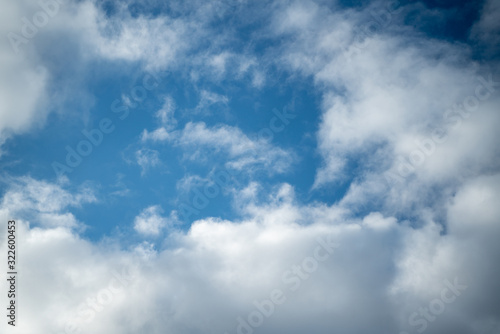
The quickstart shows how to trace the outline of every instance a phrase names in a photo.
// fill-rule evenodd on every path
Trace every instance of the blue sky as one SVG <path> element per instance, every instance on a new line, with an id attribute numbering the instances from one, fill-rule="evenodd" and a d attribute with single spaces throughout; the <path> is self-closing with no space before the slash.
<path id="1" fill-rule="evenodd" d="M 126 77 L 119 73 L 110 73 L 96 82 L 90 79 L 88 84 L 96 98 L 94 104 L 85 114 L 77 109 L 79 103 L 75 103 L 74 116 L 50 116 L 42 130 L 5 144 L 5 161 L 13 164 L 4 168 L 12 176 L 30 175 L 34 177 L 57 182 L 59 167 L 54 162 L 67 166 L 66 159 L 68 153 L 67 146 L 76 151 L 79 143 L 87 139 L 82 132 L 98 129 L 102 119 L 109 119 L 114 130 L 104 135 L 98 146 L 92 145 L 92 152 L 76 167 L 60 171 L 73 184 L 91 183 L 102 201 L 86 206 L 78 216 L 83 221 L 100 221 L 95 226 L 89 225 L 89 237 L 98 239 L 104 234 L 112 233 L 116 226 L 124 227 L 123 221 L 131 221 L 143 207 L 154 204 L 161 204 L 167 211 L 176 210 L 180 200 L 192 208 L 191 201 L 195 194 L 191 191 L 176 189 L 177 184 L 186 176 L 205 178 L 212 172 L 224 171 L 224 157 L 214 157 L 218 160 L 200 161 L 183 159 L 184 152 L 173 145 L 163 144 L 142 145 L 140 138 L 144 129 L 154 129 L 158 122 L 154 114 L 164 106 L 166 96 L 173 101 L 177 123 L 181 128 L 188 122 L 202 122 L 209 126 L 225 125 L 240 129 L 242 135 L 257 138 L 272 135 L 272 145 L 289 151 L 295 155 L 289 162 L 293 167 L 280 172 L 271 165 L 259 169 L 254 172 L 248 171 L 237 172 L 230 182 L 242 185 L 254 179 L 258 180 L 268 189 L 281 182 L 294 183 L 304 200 L 313 200 L 317 197 L 330 202 L 337 200 L 344 189 L 322 192 L 311 193 L 310 189 L 314 181 L 315 165 L 321 162 L 314 150 L 316 126 L 315 121 L 319 116 L 317 100 L 310 83 L 301 82 L 298 89 L 278 81 L 264 90 L 246 87 L 244 82 L 228 80 L 229 89 L 224 89 L 224 83 L 208 84 L 203 90 L 186 80 L 176 79 L 174 75 L 163 74 L 158 84 L 148 72 L 138 72 Z M 230 195 L 220 194 L 197 214 L 185 216 L 183 228 L 188 228 L 192 221 L 208 216 L 237 217 L 230 205 Z M 146 91 L 148 96 L 134 108 L 117 112 L 112 110 L 125 106 L 121 96 L 132 97 L 134 87 L 142 88 L 144 78 L 155 88 Z M 136 155 L 141 150 L 158 154 L 158 165 L 141 168 Z M 208 93 L 226 102 L 201 102 Z M 291 115 L 286 124 L 276 116 L 273 110 L 280 114 Z M 120 100 L 114 109 L 113 101 Z M 230 99 L 228 94 L 235 94 Z"/>
<path id="2" fill-rule="evenodd" d="M 211 333 L 260 332 L 422 333 L 496 333 L 500 328 L 497 273 L 491 271 L 500 253 L 495 237 L 499 233 L 500 163 L 498 140 L 500 7 L 497 1 L 254 1 L 238 0 L 140 1 L 46 0 L 39 2 L 2 0 L 0 56 L 0 219 L 18 221 L 21 250 L 20 270 L 32 273 L 22 284 L 25 320 L 19 320 L 19 333 L 131 333 Z M 275 301 L 272 312 L 261 325 L 250 325 L 256 301 L 270 297 L 277 288 L 289 292 L 283 305 Z M 456 294 L 457 303 L 446 302 L 446 290 L 455 281 L 466 282 L 467 290 Z M 124 269 L 131 276 L 119 294 L 107 286 Z M 58 320 L 35 312 L 42 300 L 62 316 Z M 311 278 L 286 270 L 298 262 Z M 340 245 L 334 254 L 325 245 L 333 238 Z M 446 305 L 446 312 L 432 312 L 433 305 Z M 421 306 L 427 305 L 434 315 L 424 317 Z M 325 261 L 319 259 L 318 243 L 327 254 Z M 35 289 L 43 283 L 49 296 Z M 60 282 L 50 282 L 51 275 L 60 275 Z M 7 244 L 3 228 L 0 248 Z M 318 267 L 307 272 L 311 260 Z M 96 295 L 96 307 L 88 300 Z"/>

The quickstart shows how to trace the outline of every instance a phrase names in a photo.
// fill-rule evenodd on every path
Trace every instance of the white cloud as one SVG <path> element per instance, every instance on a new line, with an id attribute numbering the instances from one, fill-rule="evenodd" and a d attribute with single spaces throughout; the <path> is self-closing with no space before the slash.
<path id="1" fill-rule="evenodd" d="M 150 140 L 153 141 L 163 141 L 171 139 L 171 134 L 163 127 L 161 127 L 151 132 L 148 132 L 148 130 L 144 129 L 141 135 L 141 139 L 144 143 Z"/>
<path id="2" fill-rule="evenodd" d="M 225 74 L 226 68 L 226 64 L 230 55 L 228 52 L 224 52 L 219 54 L 214 55 L 209 59 L 208 64 L 209 66 L 213 67 L 213 70 L 217 76 L 221 76 Z"/>
<path id="3" fill-rule="evenodd" d="M 45 213 L 49 214 L 59 212 L 70 207 L 78 207 L 85 203 L 89 203 L 97 201 L 92 189 L 86 186 L 82 187 L 78 192 L 73 193 L 64 189 L 62 185 L 53 184 L 45 181 L 39 181 L 29 177 L 21 177 L 3 180 L 9 185 L 9 189 L 2 199 L 1 206 L 8 209 L 13 216 L 32 210 L 36 212 Z"/>
<path id="4" fill-rule="evenodd" d="M 288 170 L 294 159 L 293 153 L 274 146 L 264 139 L 251 139 L 242 132 L 239 128 L 226 125 L 221 125 L 211 128 L 206 126 L 204 122 L 194 123 L 188 122 L 176 142 L 176 144 L 186 148 L 191 159 L 208 159 L 203 148 L 207 148 L 216 153 L 224 153 L 228 159 L 227 166 L 233 169 L 240 170 L 249 167 L 266 169 L 270 174 L 277 173 L 282 173 Z M 189 150 L 195 151 L 189 154 Z"/>
<path id="5" fill-rule="evenodd" d="M 41 10 L 23 1 L 15 2 L 1 1 L 2 10 L 0 14 L 0 33 L 3 37 L 0 42 L 0 145 L 8 138 L 13 135 L 23 133 L 37 125 L 41 125 L 50 110 L 46 105 L 49 74 L 33 50 L 34 44 L 32 38 L 24 38 L 21 31 L 23 24 L 22 17 L 26 17 L 33 10 Z M 10 42 L 9 36 L 16 41 L 23 41 L 19 44 Z"/>
<path id="6" fill-rule="evenodd" d="M 500 126 L 497 110 L 500 102 L 499 77 L 486 66 L 481 67 L 469 59 L 470 50 L 467 46 L 434 39 L 423 39 L 398 22 L 404 22 L 405 7 L 392 12 L 377 3 L 357 11 L 332 10 L 313 2 L 294 2 L 275 12 L 273 20 L 275 36 L 288 36 L 276 57 L 278 65 L 313 78 L 323 97 L 321 105 L 323 113 L 318 132 L 318 150 L 323 158 L 323 166 L 318 169 L 313 188 L 352 180 L 349 191 L 342 201 L 355 207 L 374 206 L 385 209 L 388 214 L 422 215 L 429 206 L 438 209 L 449 194 L 455 191 L 464 179 L 477 176 L 490 168 L 496 169 L 500 164 L 497 153 L 499 148 L 494 129 Z M 411 160 L 413 165 L 409 173 L 397 181 L 387 181 L 387 175 L 399 175 L 405 163 Z M 374 22 L 372 6 L 382 11 L 389 19 L 382 25 Z M 375 33 L 365 33 L 369 22 L 379 25 Z M 357 164 L 356 175 L 350 175 L 347 166 Z M 456 104 L 465 105 L 459 110 L 453 110 Z M 447 137 L 446 141 L 441 140 L 444 133 Z"/>
<path id="7" fill-rule="evenodd" d="M 77 231 L 83 231 L 87 226 L 78 220 L 70 210 L 75 207 L 81 207 L 83 204 L 96 202 L 96 198 L 92 189 L 86 186 L 81 187 L 74 193 L 67 189 L 62 185 L 49 183 L 45 181 L 39 181 L 29 177 L 13 178 L 5 180 L 9 188 L 4 195 L 0 205 L 0 213 L 9 219 L 17 219 L 17 217 L 31 220 L 36 226 L 40 226 L 46 228 L 59 228 L 74 229 Z"/>
<path id="8" fill-rule="evenodd" d="M 165 130 L 170 130 L 176 127 L 177 122 L 174 116 L 175 108 L 176 108 L 175 103 L 175 102 L 172 97 L 168 96 L 164 98 L 164 103 L 161 109 L 157 111 L 156 116 L 159 120 L 162 125 L 167 129 Z"/>
<path id="9" fill-rule="evenodd" d="M 155 150 L 144 148 L 145 149 L 140 149 L 135 152 L 135 156 L 137 161 L 137 163 L 141 168 L 141 175 L 145 175 L 147 171 L 151 168 L 153 168 L 160 165 L 162 163 L 161 162 L 159 158 L 159 152 Z"/>
<path id="10" fill-rule="evenodd" d="M 195 42 L 200 34 L 198 22 L 187 20 L 181 17 L 176 19 L 163 15 L 153 18 L 142 15 L 133 18 L 126 3 L 116 5 L 116 13 L 107 16 L 93 1 L 84 1 L 77 5 L 73 14 L 66 16 L 58 22 L 61 26 L 72 20 L 71 28 L 73 33 L 77 34 L 83 44 L 88 46 L 86 57 L 100 57 L 111 60 L 120 60 L 130 62 L 142 62 L 146 69 L 154 71 L 168 68 L 177 62 L 178 56 L 191 47 L 189 41 Z"/>
<path id="11" fill-rule="evenodd" d="M 175 102 L 171 96 L 165 97 L 163 106 L 157 111 L 155 115 L 161 125 L 160 127 L 153 131 L 149 132 L 145 129 L 142 134 L 141 137 L 142 142 L 153 141 L 164 141 L 170 139 L 171 135 L 171 131 L 177 126 L 177 121 L 174 116 L 175 108 L 176 110 Z"/>
<path id="12" fill-rule="evenodd" d="M 140 215 L 135 218 L 134 223 L 134 229 L 139 233 L 146 235 L 159 235 L 162 229 L 166 227 L 168 223 L 168 219 L 162 216 L 163 210 L 159 205 L 154 205 L 156 206 L 151 206 L 143 210 Z"/>
<path id="13" fill-rule="evenodd" d="M 196 187 L 202 184 L 210 183 L 210 180 L 206 178 L 203 178 L 197 175 L 184 175 L 183 178 L 177 181 L 176 186 L 177 190 L 181 191 L 182 192 L 187 193 L 194 187 Z"/>
<path id="14" fill-rule="evenodd" d="M 188 122 L 183 129 L 179 130 L 169 131 L 164 127 L 160 127 L 152 132 L 144 130 L 141 136 L 141 142 L 151 141 L 156 142 L 167 141 L 183 148 L 185 152 L 185 157 L 191 160 L 199 162 L 206 162 L 212 157 L 208 154 L 222 154 L 226 160 L 226 167 L 237 170 L 242 170 L 250 166 L 260 169 L 266 169 L 269 174 L 280 173 L 284 173 L 289 169 L 295 158 L 294 153 L 274 146 L 267 140 L 260 138 L 253 139 L 244 134 L 239 128 L 227 125 L 218 125 L 213 127 L 209 127 L 203 122 Z"/>
<path id="15" fill-rule="evenodd" d="M 417 330 L 408 321 L 409 316 L 440 296 L 445 279 L 469 286 L 434 322 L 428 320 L 426 334 L 449 332 L 458 326 L 467 329 L 466 333 L 481 333 L 480 329 L 498 330 L 499 323 L 492 311 L 498 308 L 498 274 L 491 270 L 500 252 L 496 239 L 498 227 L 494 222 L 498 215 L 491 208 L 499 199 L 497 175 L 475 180 L 464 186 L 447 208 L 450 229 L 444 235 L 439 224 L 429 221 L 420 229 L 375 212 L 363 219 L 352 218 L 340 207 L 319 204 L 303 206 L 297 204 L 290 185 L 280 186 L 269 200 L 250 203 L 247 217 L 239 221 L 224 221 L 210 217 L 196 222 L 185 232 L 171 232 L 160 249 L 143 241 L 123 251 L 104 243 L 96 244 L 85 241 L 65 227 L 30 228 L 26 220 L 18 219 L 18 242 L 23 248 L 19 271 L 26 273 L 18 287 L 23 293 L 22 315 L 19 319 L 18 327 L 23 333 L 60 332 L 70 325 L 95 333 L 129 333 L 146 330 L 150 333 L 202 331 L 212 333 L 235 333 L 239 317 L 246 319 L 255 309 L 254 302 L 268 299 L 273 289 L 280 289 L 286 298 L 257 330 L 263 333 L 275 333 L 277 329 L 291 332 L 303 325 L 315 332 L 366 331 L 381 333 Z M 155 235 L 167 224 L 158 205 L 144 210 L 135 220 L 135 229 L 141 233 Z M 327 254 L 329 240 L 334 241 L 334 252 L 324 262 L 317 262 L 317 269 L 311 270 L 310 258 Z M 8 219 L 3 204 L 0 219 Z M 4 244 L 6 231 L 1 229 L 0 238 Z M 5 281 L 0 281 L 0 289 L 6 290 Z M 41 303 L 48 312 L 39 312 Z M 486 195 L 477 200 L 476 192 Z"/>
<path id="16" fill-rule="evenodd" d="M 202 112 L 206 112 L 209 107 L 213 105 L 217 105 L 219 104 L 226 105 L 230 101 L 229 100 L 226 96 L 222 95 L 212 92 L 206 90 L 202 90 L 200 94 L 200 100 L 198 104 L 195 109 L 198 111 Z"/>

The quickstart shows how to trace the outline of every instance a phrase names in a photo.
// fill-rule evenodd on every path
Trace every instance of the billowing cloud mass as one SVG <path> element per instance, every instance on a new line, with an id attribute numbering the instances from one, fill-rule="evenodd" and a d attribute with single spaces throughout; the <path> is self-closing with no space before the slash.
<path id="1" fill-rule="evenodd" d="M 106 332 L 131 333 L 139 331 L 164 332 L 206 331 L 210 323 L 210 333 L 236 332 L 240 316 L 245 322 L 260 323 L 259 317 L 251 314 L 262 307 L 270 313 L 254 331 L 273 333 L 278 329 L 297 332 L 305 327 L 318 332 L 327 332 L 334 328 L 349 332 L 374 330 L 379 333 L 428 327 L 427 332 L 436 333 L 461 328 L 466 332 L 498 329 L 494 311 L 498 306 L 494 256 L 500 251 L 496 243 L 498 210 L 493 206 L 500 198 L 498 177 L 483 177 L 465 184 L 446 208 L 448 219 L 447 234 L 439 223 L 428 219 L 422 228 L 416 229 L 407 222 L 373 212 L 363 218 L 354 218 L 342 206 L 298 205 L 286 185 L 264 203 L 247 202 L 247 219 L 235 222 L 209 218 L 195 222 L 187 233 L 171 233 L 160 249 L 141 244 L 125 250 L 86 241 L 64 226 L 50 228 L 29 226 L 27 221 L 19 221 L 19 241 L 24 250 L 21 272 L 27 272 L 20 284 L 24 299 L 23 317 L 31 319 L 20 326 L 26 333 L 45 331 L 64 332 L 65 328 L 79 328 L 84 332 Z M 151 206 L 136 218 L 135 227 L 139 232 L 156 234 L 163 220 Z M 429 315 L 436 320 L 428 320 L 418 311 L 425 308 L 437 311 Z M 46 300 L 47 314 L 41 313 L 36 305 Z M 57 322 L 46 321 L 50 312 L 58 312 Z M 48 258 L 57 259 L 57 263 L 38 266 Z M 2 219 L 7 219 L 5 204 L 2 205 Z M 274 294 L 278 303 L 266 303 Z M 477 199 L 477 192 L 486 195 Z"/>
<path id="2" fill-rule="evenodd" d="M 441 333 L 492 334 L 500 332 L 499 270 L 500 200 L 500 76 L 498 72 L 499 2 L 487 0 L 468 9 L 422 2 L 373 1 L 354 4 L 343 1 L 231 1 L 113 2 L 45 0 L 38 4 L 1 0 L 0 31 L 4 37 L 0 43 L 0 191 L 0 222 L 16 220 L 18 253 L 17 317 L 15 329 L 5 321 L 6 297 L 2 297 L 2 333 L 137 333 L 212 334 L 293 333 Z M 123 101 L 122 80 L 138 70 L 161 77 L 161 86 L 145 98 L 137 97 L 147 89 L 135 82 L 126 88 L 130 100 L 120 108 L 131 112 L 126 121 L 113 119 L 113 100 Z M 85 159 L 71 174 L 54 176 L 43 154 L 54 157 L 64 152 L 66 143 Z M 113 133 L 83 138 L 78 126 L 89 130 L 108 117 L 116 128 Z M 298 101 L 292 116 L 279 111 L 262 115 L 286 99 Z M 179 201 L 187 194 L 192 221 L 180 220 Z M 5 262 L 8 233 L 3 223 L 0 229 L 0 250 Z M 448 28 L 461 10 L 464 28 Z M 61 151 L 43 150 L 41 142 L 61 146 Z M 77 150 L 82 140 L 92 145 L 91 153 Z M 23 153 L 32 142 L 40 146 L 36 152 Z M 10 287 L 5 278 L 0 283 L 2 296 Z M 221 184 L 212 178 L 215 174 L 229 178 Z M 204 196 L 202 209 L 194 203 Z M 32 38 L 24 36 L 33 24 Z M 123 194 L 117 197 L 117 179 Z"/>
<path id="3" fill-rule="evenodd" d="M 36 56 L 30 53 L 21 54 L 14 52 L 9 42 L 12 39 L 17 42 L 15 35 L 9 35 L 9 32 L 16 31 L 20 23 L 16 17 L 23 13 L 23 2 L 18 2 L 2 1 L 2 6 L 4 9 L 0 15 L 0 31 L 2 31 L 2 38 L 0 42 L 0 59 L 2 59 L 0 69 L 0 144 L 2 144 L 8 137 L 14 133 L 19 133 L 25 131 L 31 127 L 34 123 L 42 121 L 44 117 L 47 113 L 43 107 L 46 97 L 48 74 L 47 70 L 41 65 Z M 19 45 L 14 42 L 14 46 Z"/>

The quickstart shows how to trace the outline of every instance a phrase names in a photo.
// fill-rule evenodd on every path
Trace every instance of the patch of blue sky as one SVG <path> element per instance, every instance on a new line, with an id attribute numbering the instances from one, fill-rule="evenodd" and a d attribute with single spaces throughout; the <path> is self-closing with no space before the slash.
<path id="1" fill-rule="evenodd" d="M 192 188 L 186 192 L 177 189 L 177 183 L 187 174 L 210 180 L 210 172 L 224 171 L 226 162 L 223 155 L 218 155 L 215 160 L 199 161 L 183 158 L 184 150 L 170 142 L 142 143 L 140 139 L 144 129 L 153 130 L 159 126 L 154 114 L 161 108 L 166 96 L 170 96 L 175 103 L 174 116 L 177 122 L 177 129 L 181 129 L 189 122 L 204 122 L 208 128 L 223 124 L 241 129 L 242 133 L 252 140 L 268 137 L 262 135 L 262 130 L 270 127 L 270 122 L 277 117 L 275 113 L 292 113 L 296 116 L 285 125 L 278 123 L 280 131 L 272 132 L 269 144 L 296 153 L 290 169 L 283 173 L 276 173 L 265 168 L 256 172 L 240 171 L 231 182 L 243 188 L 251 180 L 259 181 L 266 190 L 281 182 L 294 184 L 299 199 L 332 202 L 341 197 L 342 192 L 334 188 L 311 195 L 310 189 L 313 182 L 317 165 L 321 160 L 315 149 L 316 145 L 315 134 L 320 113 L 317 102 L 319 97 L 312 83 L 290 84 L 284 75 L 262 89 L 253 88 L 248 79 L 232 80 L 222 83 L 198 82 L 195 87 L 188 79 L 170 73 L 159 73 L 160 84 L 155 89 L 147 92 L 147 96 L 142 102 L 132 101 L 138 106 L 115 114 L 113 104 L 118 99 L 120 108 L 127 103 L 123 97 L 131 99 L 134 87 L 141 86 L 141 81 L 147 73 L 129 68 L 130 75 L 107 69 L 102 75 L 88 78 L 87 94 L 95 97 L 92 106 L 80 104 L 78 100 L 65 102 L 65 107 L 74 109 L 65 114 L 51 114 L 42 129 L 37 129 L 7 142 L 4 150 L 8 153 L 2 157 L 5 172 L 11 175 L 30 175 L 35 178 L 57 181 L 53 163 L 58 162 L 72 170 L 64 173 L 73 185 L 89 182 L 96 188 L 98 202 L 71 209 L 78 219 L 90 226 L 84 235 L 97 240 L 103 235 L 114 233 L 117 226 L 125 230 L 132 225 L 134 217 L 144 208 L 151 205 L 161 205 L 166 215 L 173 210 L 178 210 L 181 203 L 193 206 L 192 200 L 195 195 Z M 238 214 L 232 206 L 230 189 L 221 189 L 221 194 L 210 200 L 208 204 L 189 217 L 182 227 L 187 229 L 192 221 L 211 216 L 234 220 Z M 103 119 L 109 119 L 114 130 L 110 133 L 104 133 L 100 144 L 92 147 L 92 152 L 87 156 L 81 156 L 81 162 L 75 167 L 67 166 L 68 147 L 77 152 L 79 143 L 88 140 L 81 131 L 95 131 Z M 159 163 L 142 171 L 136 160 L 136 151 L 145 149 L 157 152 Z M 202 90 L 227 97 L 227 103 L 209 104 L 198 109 Z"/>

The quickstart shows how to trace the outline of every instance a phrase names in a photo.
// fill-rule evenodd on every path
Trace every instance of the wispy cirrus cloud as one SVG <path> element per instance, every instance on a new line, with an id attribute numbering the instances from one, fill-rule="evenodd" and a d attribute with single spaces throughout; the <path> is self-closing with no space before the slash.
<path id="1" fill-rule="evenodd" d="M 148 149 L 144 148 L 146 149 L 140 149 L 135 152 L 135 156 L 137 163 L 141 168 L 141 175 L 145 175 L 147 171 L 151 168 L 153 168 L 160 165 L 161 163 L 159 156 L 159 152 L 155 150 Z"/>
<path id="2" fill-rule="evenodd" d="M 227 158 L 226 166 L 233 169 L 240 170 L 251 167 L 254 169 L 264 169 L 269 173 L 284 173 L 290 167 L 294 160 L 294 153 L 289 150 L 285 150 L 274 146 L 266 140 L 258 138 L 252 139 L 243 133 L 239 128 L 226 125 L 222 125 L 211 127 L 202 122 L 194 123 L 188 122 L 173 143 L 185 149 L 185 158 L 195 161 L 207 161 L 210 154 L 222 154 Z"/>

